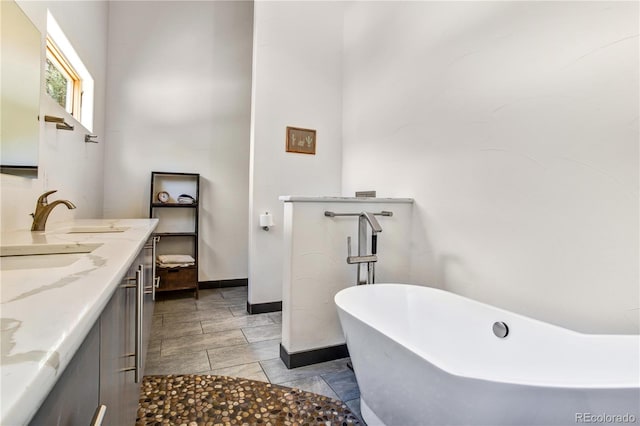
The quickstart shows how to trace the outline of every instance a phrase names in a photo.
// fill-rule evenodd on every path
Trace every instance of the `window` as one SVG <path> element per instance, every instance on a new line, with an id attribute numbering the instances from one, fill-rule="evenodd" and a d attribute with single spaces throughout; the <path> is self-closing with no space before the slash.
<path id="1" fill-rule="evenodd" d="M 94 81 L 81 59 L 49 10 L 47 16 L 47 31 L 45 76 L 46 92 L 63 108 L 86 128 L 92 132 L 93 123 Z"/>
<path id="2" fill-rule="evenodd" d="M 46 67 L 45 71 L 46 79 L 46 91 L 54 100 L 79 121 L 81 121 L 82 82 L 77 73 L 62 54 L 50 37 L 47 37 L 46 62 Z"/>

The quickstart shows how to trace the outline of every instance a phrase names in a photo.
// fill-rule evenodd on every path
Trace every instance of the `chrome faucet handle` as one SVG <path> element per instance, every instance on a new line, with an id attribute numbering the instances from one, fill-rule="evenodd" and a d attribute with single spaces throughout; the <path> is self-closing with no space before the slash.
<path id="1" fill-rule="evenodd" d="M 347 247 L 348 255 L 346 260 L 348 264 L 355 264 L 366 263 L 377 262 L 377 257 L 375 254 L 363 256 L 351 256 L 351 238 L 349 235 L 347 238 Z"/>
<path id="2" fill-rule="evenodd" d="M 377 262 L 377 255 L 366 255 L 364 256 L 353 256 L 347 257 L 347 263 L 350 264 L 373 263 Z"/>

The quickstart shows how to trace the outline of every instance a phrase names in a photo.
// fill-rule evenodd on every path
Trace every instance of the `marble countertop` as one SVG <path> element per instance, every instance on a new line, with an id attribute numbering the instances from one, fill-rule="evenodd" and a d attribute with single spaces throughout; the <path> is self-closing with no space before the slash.
<path id="1" fill-rule="evenodd" d="M 390 198 L 368 197 L 348 197 L 326 196 L 297 196 L 287 195 L 285 196 L 280 196 L 278 200 L 285 202 L 326 202 L 349 203 L 353 202 L 362 203 L 414 203 L 414 198 Z"/>
<path id="2" fill-rule="evenodd" d="M 0 344 L 1 357 L 0 362 L 0 424 L 27 424 L 48 394 L 96 321 L 131 264 L 157 225 L 158 219 L 105 219 L 101 220 L 79 220 L 53 225 L 45 232 L 18 231 L 2 233 L 0 240 L 1 245 L 31 244 L 102 243 L 92 253 L 0 258 L 0 317 L 2 328 Z M 108 226 L 127 227 L 124 232 L 101 233 L 68 233 L 69 228 L 78 227 Z"/>

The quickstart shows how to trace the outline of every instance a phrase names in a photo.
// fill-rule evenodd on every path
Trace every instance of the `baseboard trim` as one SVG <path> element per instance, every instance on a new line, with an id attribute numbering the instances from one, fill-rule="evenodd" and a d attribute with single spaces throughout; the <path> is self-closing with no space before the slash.
<path id="1" fill-rule="evenodd" d="M 289 370 L 290 369 L 323 362 L 344 358 L 349 356 L 347 345 L 345 344 L 294 353 L 289 353 L 280 343 L 280 357 Z"/>
<path id="2" fill-rule="evenodd" d="M 276 301 L 278 302 L 273 302 L 253 304 L 247 302 L 247 312 L 250 314 L 257 314 L 282 311 L 282 301 Z"/>
<path id="3" fill-rule="evenodd" d="M 241 278 L 239 279 L 216 280 L 208 281 L 199 281 L 199 289 L 209 289 L 220 288 L 235 287 L 248 286 L 248 278 Z"/>

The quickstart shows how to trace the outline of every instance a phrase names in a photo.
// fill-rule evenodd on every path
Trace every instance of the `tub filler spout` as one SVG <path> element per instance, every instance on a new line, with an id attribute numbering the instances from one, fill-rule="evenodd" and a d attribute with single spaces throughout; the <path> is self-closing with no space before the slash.
<path id="1" fill-rule="evenodd" d="M 375 283 L 375 264 L 377 261 L 377 234 L 382 232 L 382 227 L 375 215 L 391 217 L 393 213 L 389 211 L 382 211 L 378 213 L 367 212 L 353 213 L 338 213 L 330 211 L 324 211 L 325 217 L 348 216 L 358 216 L 358 252 L 356 256 L 351 256 L 351 237 L 347 237 L 347 264 L 357 264 L 357 285 L 367 284 L 371 284 Z M 369 226 L 371 229 L 371 253 L 367 254 L 367 233 Z"/>

